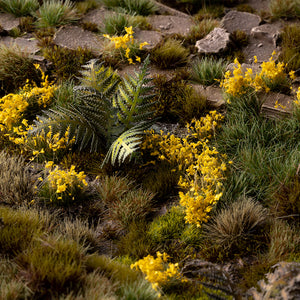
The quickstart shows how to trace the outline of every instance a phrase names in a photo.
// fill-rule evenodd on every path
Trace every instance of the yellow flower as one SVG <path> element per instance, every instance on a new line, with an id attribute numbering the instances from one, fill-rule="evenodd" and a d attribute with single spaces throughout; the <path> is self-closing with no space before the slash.
<path id="1" fill-rule="evenodd" d="M 125 32 L 126 30 L 127 34 L 132 35 L 134 33 L 132 29 L 132 26 L 128 27 L 125 27 Z"/>

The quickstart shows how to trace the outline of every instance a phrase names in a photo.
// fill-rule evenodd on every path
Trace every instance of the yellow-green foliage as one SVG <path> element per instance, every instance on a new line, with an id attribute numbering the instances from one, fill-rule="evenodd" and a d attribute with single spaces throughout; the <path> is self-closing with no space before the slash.
<path id="1" fill-rule="evenodd" d="M 10 13 L 18 17 L 29 15 L 33 13 L 38 9 L 39 5 L 39 1 L 37 0 L 0 0 L 0 10 L 5 12 Z"/>
<path id="2" fill-rule="evenodd" d="M 169 241 L 173 239 L 179 239 L 182 233 L 186 226 L 184 219 L 184 212 L 181 206 L 173 206 L 168 212 L 168 213 L 155 219 L 150 225 L 148 232 L 149 236 L 154 242 L 159 243 L 164 243 Z"/>
<path id="3" fill-rule="evenodd" d="M 39 294 L 52 293 L 56 293 L 58 294 L 78 282 L 84 271 L 84 257 L 85 251 L 83 247 L 79 245 L 74 241 L 66 239 L 61 236 L 49 236 L 37 240 L 25 251 L 18 257 L 18 263 L 23 272 L 24 275 L 30 277 L 30 286 L 35 287 L 39 287 L 38 292 Z"/>
<path id="4" fill-rule="evenodd" d="M 196 20 L 201 21 L 204 19 L 213 19 L 220 18 L 224 16 L 224 6 L 220 5 L 206 5 L 200 9 L 195 16 L 194 16 Z"/>
<path id="5" fill-rule="evenodd" d="M 271 0 L 270 3 L 270 9 L 271 13 L 274 18 L 299 18 L 300 16 L 300 5 L 299 0 Z"/>
<path id="6" fill-rule="evenodd" d="M 79 75 L 79 71 L 84 64 L 93 57 L 91 51 L 87 49 L 77 48 L 76 50 L 72 50 L 54 45 L 43 49 L 43 56 L 52 63 L 53 67 L 53 72 L 56 77 L 61 80 L 65 80 L 69 78 L 74 78 Z"/>
<path id="7" fill-rule="evenodd" d="M 227 94 L 234 97 L 238 97 L 243 95 L 251 91 L 259 91 L 264 90 L 265 92 L 274 91 L 281 91 L 285 92 L 290 91 L 290 80 L 288 76 L 285 72 L 285 64 L 280 62 L 276 63 L 274 59 L 275 52 L 274 51 L 268 62 L 263 62 L 260 67 L 261 67 L 261 72 L 254 74 L 252 69 L 248 68 L 246 72 L 243 72 L 241 65 L 236 58 L 235 62 L 236 66 L 234 70 L 232 75 L 230 70 L 225 73 L 225 79 L 221 83 L 221 85 L 224 89 Z M 256 63 L 257 61 L 256 56 L 254 58 Z M 293 77 L 293 73 L 290 73 L 291 77 Z"/>
<path id="8" fill-rule="evenodd" d="M 177 168 L 174 168 L 174 172 L 179 171 L 185 175 L 180 177 L 178 184 L 182 191 L 179 192 L 180 203 L 185 209 L 186 221 L 201 227 L 202 222 L 206 222 L 210 218 L 208 214 L 213 207 L 222 195 L 222 183 L 226 166 L 217 150 L 209 147 L 208 141 L 214 134 L 220 122 L 224 117 L 213 110 L 211 113 L 199 120 L 193 120 L 187 127 L 188 134 L 183 139 L 170 134 L 165 135 L 163 132 L 156 134 L 152 131 L 145 140 L 142 149 L 152 148 L 151 155 L 158 157 L 158 159 L 177 164 Z"/>
<path id="9" fill-rule="evenodd" d="M 50 219 L 48 213 L 43 213 L 39 211 L 32 208 L 30 209 L 23 207 L 16 209 L 0 206 L 0 218 L 1 222 L 0 241 L 0 252 L 5 255 L 13 256 L 23 251 L 31 244 L 32 240 L 41 237 L 42 235 L 50 225 Z"/>
<path id="10" fill-rule="evenodd" d="M 188 49 L 184 47 L 180 41 L 175 39 L 169 38 L 162 44 L 158 46 L 154 49 L 153 50 L 151 57 L 151 61 L 161 68 L 164 69 L 172 68 L 184 65 L 188 62 L 189 57 L 189 53 L 190 54 Z"/>
<path id="11" fill-rule="evenodd" d="M 21 17 L 19 21 L 19 26 L 21 31 L 24 32 L 33 32 L 35 28 L 34 27 L 34 18 L 30 16 L 26 16 L 28 17 Z"/>
<path id="12" fill-rule="evenodd" d="M 31 202 L 35 195 L 35 176 L 30 173 L 29 167 L 21 156 L 11 156 L 4 151 L 0 152 L 0 193 L 1 197 L 0 202 L 3 202 L 7 204 L 18 204 Z"/>
<path id="13" fill-rule="evenodd" d="M 48 161 L 45 166 L 45 176 L 37 178 L 43 183 L 39 190 L 39 195 L 41 199 L 48 203 L 56 205 L 68 205 L 77 201 L 81 201 L 84 194 L 85 189 L 88 184 L 85 180 L 86 176 L 83 171 L 79 172 L 75 172 L 75 168 L 74 164 L 69 170 L 62 170 L 57 166 L 53 164 L 53 161 Z"/>
<path id="14" fill-rule="evenodd" d="M 1 45 L 0 50 L 0 74 L 1 90 L 3 90 L 7 93 L 8 92 L 12 92 L 25 85 L 27 81 L 39 83 L 41 78 L 40 73 L 34 66 L 33 59 L 25 52 L 15 46 L 9 47 Z"/>
<path id="15" fill-rule="evenodd" d="M 290 71 L 295 70 L 297 74 L 300 74 L 300 51 L 299 53 L 300 45 L 300 30 L 299 25 L 295 24 L 293 25 L 289 25 L 284 28 L 282 32 L 282 51 L 280 55 L 279 59 L 285 63 L 286 67 L 287 70 Z"/>

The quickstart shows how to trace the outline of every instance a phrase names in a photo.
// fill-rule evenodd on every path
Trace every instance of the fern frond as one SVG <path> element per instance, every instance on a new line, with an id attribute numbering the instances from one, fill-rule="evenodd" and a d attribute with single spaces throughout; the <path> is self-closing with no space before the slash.
<path id="1" fill-rule="evenodd" d="M 117 74 L 111 67 L 107 68 L 104 67 L 103 62 L 99 64 L 97 59 L 91 59 L 86 65 L 82 66 L 83 70 L 80 72 L 82 76 L 80 77 L 81 86 L 90 87 L 102 93 L 105 97 L 109 98 L 113 96 L 116 91 L 117 87 L 120 82 L 120 78 Z"/>
<path id="2" fill-rule="evenodd" d="M 138 149 L 142 141 L 142 135 L 144 134 L 144 130 L 150 126 L 146 123 L 142 123 L 135 126 L 121 134 L 112 144 L 102 164 L 108 163 L 110 160 L 113 166 L 117 160 L 119 164 L 123 163 L 126 159 L 129 156 Z"/>
<path id="3" fill-rule="evenodd" d="M 154 88 L 149 84 L 152 79 L 147 77 L 149 74 L 148 70 L 149 60 L 149 56 L 148 56 L 141 67 L 139 72 L 135 72 L 134 76 L 129 76 L 123 79 L 123 84 L 119 86 L 117 94 L 113 101 L 114 105 L 118 108 L 118 117 L 120 121 L 124 124 L 125 128 L 130 128 L 136 125 L 140 120 L 145 121 L 151 118 L 154 114 L 154 104 L 149 101 L 155 96 L 150 94 L 150 91 Z"/>

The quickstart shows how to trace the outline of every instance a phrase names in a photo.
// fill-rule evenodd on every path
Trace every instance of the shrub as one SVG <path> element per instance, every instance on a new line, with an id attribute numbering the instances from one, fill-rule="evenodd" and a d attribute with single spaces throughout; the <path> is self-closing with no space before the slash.
<path id="1" fill-rule="evenodd" d="M 89 11 L 98 7 L 99 5 L 99 0 L 88 0 L 84 1 L 76 1 L 76 8 L 78 12 L 82 15 L 86 14 Z"/>
<path id="2" fill-rule="evenodd" d="M 18 254 L 25 250 L 31 243 L 33 239 L 41 237 L 41 236 L 51 224 L 49 214 L 41 212 L 35 209 L 31 209 L 23 207 L 16 209 L 5 207 L 0 207 L 1 230 L 0 233 L 0 252 L 7 256 L 13 256 Z"/>
<path id="3" fill-rule="evenodd" d="M 89 60 L 93 57 L 93 56 L 90 50 L 79 48 L 75 50 L 72 50 L 54 45 L 50 47 L 44 48 L 42 51 L 44 57 L 52 63 L 53 67 L 53 73 L 59 80 L 63 81 L 67 79 L 74 78 L 79 75 L 80 70 L 82 65 L 83 65 Z"/>
<path id="4" fill-rule="evenodd" d="M 39 4 L 38 0 L 0 0 L 0 10 L 10 13 L 18 17 L 29 15 L 33 13 L 38 9 L 39 5 Z"/>
<path id="5" fill-rule="evenodd" d="M 119 7 L 121 8 L 128 13 L 133 14 L 141 15 L 143 16 L 147 16 L 154 13 L 157 9 L 154 3 L 150 0 L 112 0 L 114 1 L 108 0 L 102 0 L 105 5 L 110 8 L 114 8 Z"/>
<path id="6" fill-rule="evenodd" d="M 220 5 L 221 6 L 216 5 L 212 6 L 208 5 L 206 5 L 200 9 L 194 16 L 194 17 L 197 21 L 201 21 L 204 19 L 214 19 L 223 17 L 225 13 L 224 6 Z"/>
<path id="7" fill-rule="evenodd" d="M 0 187 L 1 201 L 8 204 L 12 205 L 17 204 L 28 203 L 34 199 L 35 195 L 35 180 L 33 175 L 30 169 L 23 158 L 19 156 L 11 156 L 5 152 L 3 150 L 0 154 L 0 166 L 1 170 L 0 175 Z"/>
<path id="8" fill-rule="evenodd" d="M 150 225 L 148 232 L 149 236 L 154 242 L 159 243 L 164 243 L 169 241 L 173 239 L 179 239 L 183 231 L 186 226 L 184 217 L 185 215 L 182 207 L 178 206 L 174 206 L 165 214 L 155 219 Z"/>
<path id="9" fill-rule="evenodd" d="M 279 59 L 285 63 L 287 71 L 294 71 L 298 74 L 300 74 L 300 55 L 299 51 L 300 47 L 300 30 L 299 26 L 295 25 L 289 25 L 285 27 L 284 28 L 281 35 L 282 39 L 282 51 L 279 57 Z"/>
<path id="10" fill-rule="evenodd" d="M 55 27 L 63 25 L 74 22 L 78 20 L 77 12 L 74 7 L 73 3 L 69 0 L 45 0 L 42 5 L 39 9 L 36 14 L 37 18 L 37 26 L 42 28 L 51 27 Z"/>
<path id="11" fill-rule="evenodd" d="M 203 226 L 205 236 L 209 244 L 212 244 L 218 253 L 219 257 L 227 258 L 233 257 L 236 255 L 245 255 L 266 247 L 265 243 L 267 242 L 266 238 L 269 232 L 268 215 L 268 211 L 260 204 L 248 198 L 240 199 L 218 213 L 211 221 L 211 222 Z"/>
<path id="12" fill-rule="evenodd" d="M 84 269 L 84 261 L 83 261 L 85 250 L 74 241 L 66 239 L 61 236 L 50 236 L 37 241 L 29 248 L 18 257 L 18 264 L 20 267 L 24 276 L 30 280 L 30 288 L 37 289 L 37 293 L 44 296 L 48 294 L 59 294 L 65 291 L 72 286 L 74 287 L 81 277 Z"/>
<path id="13" fill-rule="evenodd" d="M 189 50 L 184 47 L 183 46 L 181 42 L 175 39 L 169 38 L 162 44 L 158 46 L 154 49 L 153 50 L 151 58 L 153 63 L 154 63 L 161 68 L 164 69 L 172 68 L 184 65 L 188 62 L 189 54 Z"/>
<path id="14" fill-rule="evenodd" d="M 199 83 L 205 85 L 211 85 L 216 83 L 221 80 L 226 70 L 227 64 L 223 59 L 217 59 L 205 57 L 205 58 L 195 60 L 192 64 L 191 79 L 191 80 Z"/>
<path id="15" fill-rule="evenodd" d="M 38 84 L 41 80 L 40 73 L 34 66 L 34 62 L 32 58 L 30 58 L 29 54 L 23 51 L 15 46 L 11 47 L 7 47 L 1 44 L 0 49 L 0 81 L 2 84 L 1 90 L 7 93 L 11 92 L 25 85 L 27 80 L 35 82 Z"/>
<path id="16" fill-rule="evenodd" d="M 34 18 L 30 16 L 25 16 L 27 17 L 21 17 L 19 21 L 19 26 L 21 31 L 24 32 L 33 32 L 35 29 L 34 22 Z"/>
<path id="17" fill-rule="evenodd" d="M 300 16 L 300 5 L 299 0 L 271 0 L 270 3 L 270 9 L 271 13 L 274 18 L 299 18 Z"/>

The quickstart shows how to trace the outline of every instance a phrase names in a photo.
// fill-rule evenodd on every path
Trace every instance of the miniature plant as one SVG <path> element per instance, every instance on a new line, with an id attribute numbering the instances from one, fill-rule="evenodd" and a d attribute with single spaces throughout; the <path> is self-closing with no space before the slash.
<path id="1" fill-rule="evenodd" d="M 189 55 L 189 50 L 185 48 L 179 40 L 173 39 L 171 38 L 166 40 L 163 44 L 158 46 L 153 50 L 151 58 L 153 62 L 154 63 L 158 66 L 163 69 L 173 68 L 179 66 L 185 65 L 188 61 Z"/>
<path id="2" fill-rule="evenodd" d="M 157 9 L 154 3 L 150 0 L 112 0 L 114 1 L 108 0 L 102 0 L 105 5 L 110 8 L 121 8 L 126 12 L 131 14 L 135 14 L 145 16 L 147 16 L 154 13 Z"/>
<path id="3" fill-rule="evenodd" d="M 78 15 L 73 3 L 69 0 L 61 1 L 63 0 L 45 0 L 39 9 L 36 14 L 37 18 L 37 26 L 41 28 L 51 27 L 55 27 L 63 25 L 74 22 L 78 20 Z"/>
<path id="4" fill-rule="evenodd" d="M 270 3 L 270 9 L 271 13 L 274 18 L 299 18 L 300 16 L 299 0 L 271 0 Z"/>
<path id="5" fill-rule="evenodd" d="M 212 244 L 216 245 L 218 251 L 222 252 L 222 256 L 224 257 L 236 255 L 245 255 L 246 251 L 250 252 L 258 247 L 264 248 L 266 239 L 268 233 L 268 211 L 260 204 L 250 199 L 241 199 L 224 209 L 212 219 L 209 223 L 204 225 L 204 231 L 207 240 Z"/>
<path id="6" fill-rule="evenodd" d="M 30 175 L 30 170 L 25 161 L 21 156 L 11 156 L 5 152 L 1 151 L 0 154 L 0 165 L 1 169 L 0 178 L 0 187 L 1 201 L 8 204 L 20 204 L 24 202 L 31 202 L 35 195 L 35 181 L 31 174 Z"/>
<path id="7" fill-rule="evenodd" d="M 75 166 L 71 166 L 70 170 L 63 170 L 53 164 L 53 161 L 48 161 L 45 166 L 45 177 L 39 177 L 39 179 L 42 183 L 42 184 L 39 190 L 39 196 L 46 202 L 56 205 L 68 205 L 73 202 L 78 201 L 82 198 L 82 194 L 84 194 L 85 188 L 88 185 L 85 179 L 86 175 L 82 171 L 78 173 L 75 170 Z"/>
<path id="8" fill-rule="evenodd" d="M 206 58 L 198 59 L 192 63 L 191 81 L 192 80 L 201 84 L 207 85 L 211 85 L 221 80 L 226 70 L 227 64 L 223 59 L 218 59 L 218 60 L 211 58 L 204 57 Z"/>
<path id="9" fill-rule="evenodd" d="M 25 85 L 27 80 L 35 82 L 38 84 L 40 81 L 40 73 L 34 66 L 33 59 L 29 55 L 29 54 L 14 46 L 12 47 L 7 47 L 1 44 L 0 51 L 0 81 L 2 84 L 1 90 L 6 92 L 12 92 Z"/>
<path id="10" fill-rule="evenodd" d="M 59 137 L 63 137 L 68 130 L 70 139 L 75 135 L 75 142 L 80 150 L 88 148 L 92 151 L 108 150 L 104 163 L 111 161 L 113 165 L 117 161 L 121 163 L 134 152 L 138 149 L 141 142 L 141 135 L 146 128 L 150 126 L 151 122 L 143 120 L 151 116 L 152 112 L 150 111 L 149 102 L 152 97 L 149 93 L 151 86 L 147 85 L 151 80 L 147 77 L 148 73 L 147 68 L 150 59 L 148 57 L 142 66 L 140 72 L 124 80 L 124 86 L 120 85 L 117 93 L 115 94 L 118 82 L 113 79 L 113 74 L 109 75 L 105 80 L 106 86 L 111 86 L 105 91 L 101 92 L 89 86 L 80 86 L 75 89 L 79 102 L 70 106 L 70 108 L 57 107 L 56 110 L 50 110 L 44 113 L 47 116 L 40 117 L 39 121 L 35 121 L 35 126 L 29 133 L 38 135 L 41 131 L 48 132 L 51 125 L 52 135 L 59 133 Z"/>
<path id="11" fill-rule="evenodd" d="M 17 17 L 25 16 L 29 15 L 33 13 L 38 9 L 39 5 L 39 4 L 38 0 L 0 0 L 0 10 L 10 13 L 16 16 Z"/>

